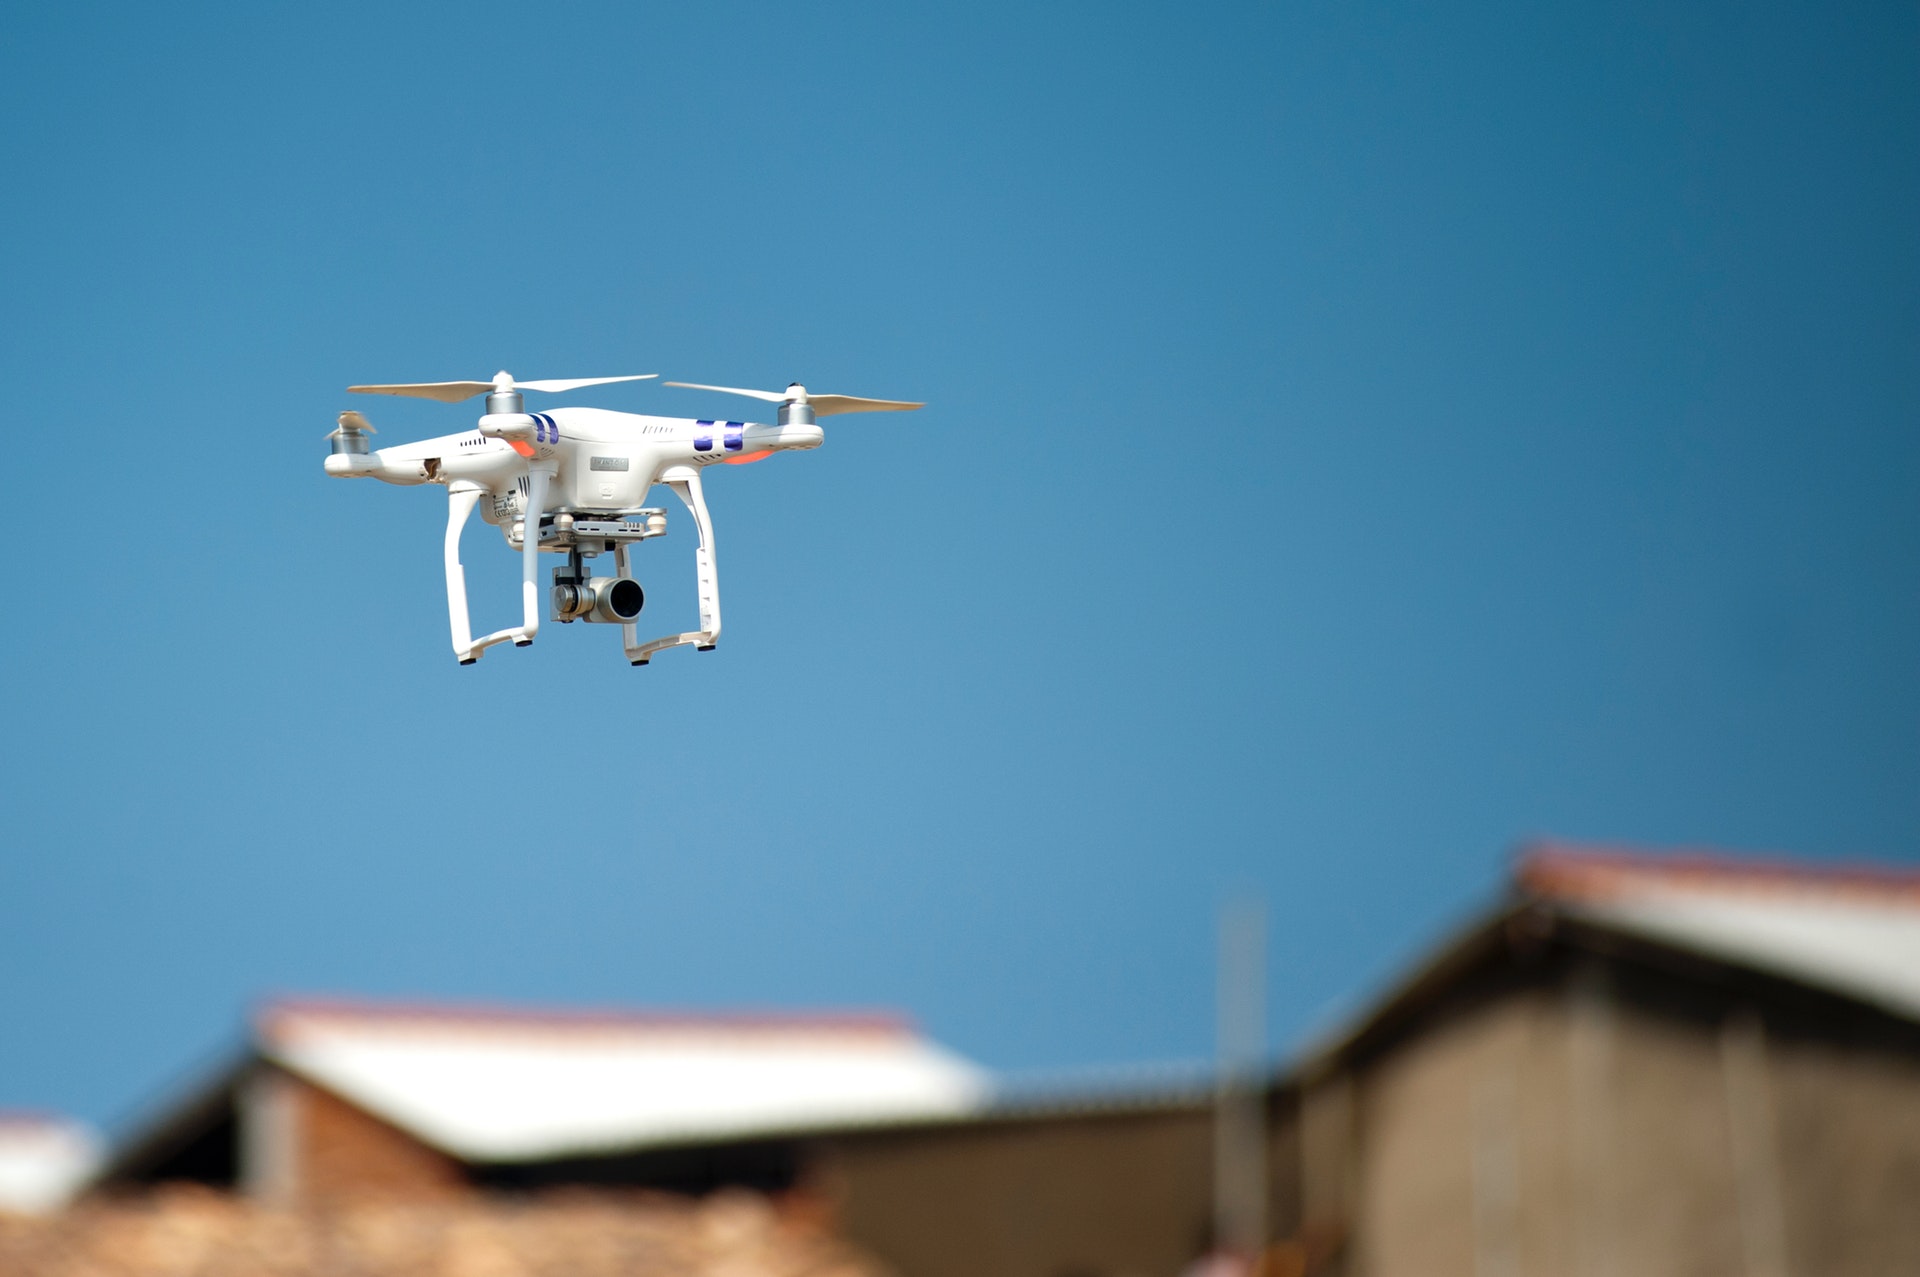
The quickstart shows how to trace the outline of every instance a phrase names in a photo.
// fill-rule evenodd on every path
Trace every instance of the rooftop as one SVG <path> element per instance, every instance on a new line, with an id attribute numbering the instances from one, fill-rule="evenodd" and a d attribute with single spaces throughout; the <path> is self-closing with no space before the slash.
<path id="1" fill-rule="evenodd" d="M 1521 898 L 1543 903 L 1574 918 L 1865 1001 L 1904 1018 L 1920 1019 L 1920 869 L 1802 862 L 1778 858 L 1742 857 L 1691 849 L 1659 854 L 1605 847 L 1540 844 L 1523 851 L 1513 877 Z"/>
<path id="2" fill-rule="evenodd" d="M 33 1111 L 0 1110 L 0 1213 L 40 1213 L 60 1207 L 81 1186 L 99 1162 L 100 1150 L 96 1137 L 88 1127 L 57 1115 Z"/>
<path id="3" fill-rule="evenodd" d="M 620 1150 L 693 1140 L 725 1139 L 877 1122 L 961 1116 L 987 1102 L 987 1076 L 974 1065 L 921 1036 L 903 1018 L 867 1014 L 742 1014 L 700 1015 L 288 1000 L 267 1004 L 255 1016 L 255 1046 L 260 1056 L 339 1095 L 464 1161 L 493 1162 Z"/>

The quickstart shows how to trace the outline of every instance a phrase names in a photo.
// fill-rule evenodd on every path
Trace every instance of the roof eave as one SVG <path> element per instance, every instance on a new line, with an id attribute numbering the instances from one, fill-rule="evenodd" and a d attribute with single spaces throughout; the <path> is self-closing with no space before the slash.
<path id="1" fill-rule="evenodd" d="M 190 1142 L 223 1117 L 231 1113 L 243 1082 L 260 1066 L 259 1054 L 248 1048 L 228 1057 L 225 1062 L 207 1071 L 182 1102 L 167 1107 L 135 1125 L 130 1136 L 113 1142 L 110 1151 L 79 1191 L 83 1195 L 138 1174 L 143 1163 L 157 1163 Z"/>

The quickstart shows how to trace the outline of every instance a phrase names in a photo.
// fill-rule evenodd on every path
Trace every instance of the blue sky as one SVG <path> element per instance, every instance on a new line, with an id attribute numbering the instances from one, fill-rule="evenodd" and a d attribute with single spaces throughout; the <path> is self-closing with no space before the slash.
<path id="1" fill-rule="evenodd" d="M 964 5 L 23 7 L 0 54 L 4 168 L 0 371 L 14 410 L 0 903 L 0 1101 L 122 1121 L 234 1039 L 247 1001 L 274 990 L 584 1004 L 903 1007 L 964 1053 L 1008 1070 L 1204 1055 L 1210 1046 L 1212 918 L 1223 899 L 1262 895 L 1273 917 L 1270 1023 L 1282 1052 L 1499 890 L 1509 849 L 1529 835 L 1910 862 L 1920 859 L 1920 168 L 1920 16 L 1911 5 Z M 831 419 L 824 449 L 720 474 L 711 485 L 727 624 L 720 650 L 627 669 L 610 632 L 575 625 L 462 670 L 449 658 L 439 562 L 444 495 L 325 479 L 322 436 L 343 407 L 366 410 L 389 443 L 464 428 L 477 408 L 346 397 L 349 382 L 484 378 L 503 366 L 526 378 L 630 374 L 928 400 L 919 414 Z M 677 629 L 693 607 L 687 527 L 643 556 L 652 619 Z M 512 613 L 515 565 L 491 529 L 473 528 L 465 551 L 479 625 Z M 733 402 L 646 382 L 565 400 L 696 417 Z"/>

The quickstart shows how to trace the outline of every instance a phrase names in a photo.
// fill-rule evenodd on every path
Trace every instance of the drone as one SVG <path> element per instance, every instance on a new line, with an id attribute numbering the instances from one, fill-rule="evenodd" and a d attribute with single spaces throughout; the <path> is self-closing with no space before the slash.
<path id="1" fill-rule="evenodd" d="M 565 565 L 554 568 L 548 601 L 551 619 L 621 625 L 625 655 L 633 666 L 646 666 L 658 651 L 684 645 L 711 652 L 721 633 L 721 618 L 713 528 L 700 473 L 713 464 L 739 465 L 762 460 L 778 452 L 819 448 L 825 436 L 816 418 L 834 414 L 918 409 L 923 403 L 811 393 L 797 381 L 781 392 L 675 382 L 663 384 L 743 396 L 778 405 L 775 424 L 663 417 L 581 407 L 526 413 L 522 391 L 558 393 L 594 386 L 653 379 L 659 374 L 560 380 L 517 381 L 503 370 L 491 380 L 349 386 L 348 392 L 422 398 L 453 404 L 486 393 L 486 409 L 474 430 L 376 450 L 369 446 L 374 427 L 357 410 L 340 413 L 324 471 L 340 478 L 373 478 L 395 485 L 444 484 L 450 497 L 444 559 L 453 652 L 460 665 L 471 665 L 498 643 L 530 646 L 541 626 L 538 554 L 564 554 Z M 695 550 L 699 628 L 641 642 L 637 625 L 646 597 L 633 569 L 633 547 L 666 531 L 666 511 L 644 504 L 655 484 L 669 487 L 690 511 L 699 538 Z M 477 507 L 484 521 L 497 526 L 522 561 L 522 622 L 477 638 L 473 637 L 460 549 L 461 532 Z M 611 553 L 615 575 L 591 576 L 589 560 Z"/>

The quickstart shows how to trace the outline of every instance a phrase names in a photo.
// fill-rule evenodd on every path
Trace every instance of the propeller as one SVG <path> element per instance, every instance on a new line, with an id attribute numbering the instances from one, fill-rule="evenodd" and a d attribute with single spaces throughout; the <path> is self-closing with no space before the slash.
<path id="1" fill-rule="evenodd" d="M 378 433 L 360 412 L 349 410 L 339 414 L 337 427 L 324 437 L 331 441 L 333 453 L 364 454 L 369 450 L 365 436 Z"/>
<path id="2" fill-rule="evenodd" d="M 510 394 L 523 390 L 557 393 L 590 386 L 649 379 L 659 374 L 575 379 L 517 381 L 503 369 L 491 382 L 469 381 L 364 385 L 348 386 L 348 392 L 382 394 L 430 399 L 445 403 L 456 403 L 483 393 Z"/>
<path id="3" fill-rule="evenodd" d="M 735 394 L 782 405 L 781 424 L 788 424 L 789 409 L 798 407 L 809 411 L 793 416 L 809 420 L 814 416 L 863 412 L 913 410 L 924 406 L 923 402 L 897 401 L 840 395 L 810 394 L 802 383 L 791 383 L 784 392 L 776 392 L 692 383 L 666 382 L 665 385 Z"/>

